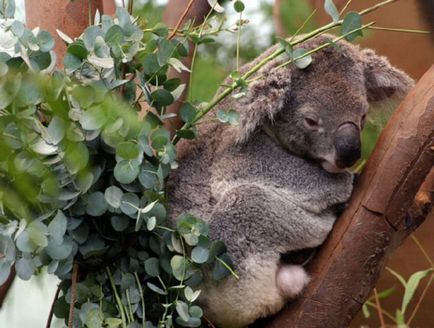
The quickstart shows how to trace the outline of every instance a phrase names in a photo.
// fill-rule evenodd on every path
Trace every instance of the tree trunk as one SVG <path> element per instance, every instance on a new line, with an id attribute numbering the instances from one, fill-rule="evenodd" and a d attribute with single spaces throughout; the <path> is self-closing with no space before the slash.
<path id="1" fill-rule="evenodd" d="M 302 328 L 347 327 L 366 300 L 389 256 L 404 240 L 413 231 L 421 224 L 432 209 L 432 192 L 434 188 L 434 84 L 434 66 L 432 66 L 397 109 L 379 139 L 376 147 L 367 164 L 346 210 L 337 222 L 330 236 L 308 269 L 312 276 L 312 281 L 303 295 L 266 324 L 268 328 L 298 327 Z"/>

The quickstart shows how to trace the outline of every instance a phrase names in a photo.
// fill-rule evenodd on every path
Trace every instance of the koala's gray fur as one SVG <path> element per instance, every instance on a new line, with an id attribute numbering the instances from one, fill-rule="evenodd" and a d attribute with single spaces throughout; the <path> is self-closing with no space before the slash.
<path id="1" fill-rule="evenodd" d="M 353 176 L 345 171 L 333 174 L 322 168 L 336 168 L 333 140 L 335 132 L 342 123 L 349 122 L 360 130 L 370 102 L 377 102 L 393 96 L 403 96 L 412 84 L 412 80 L 404 73 L 392 67 L 385 58 L 375 55 L 372 50 L 363 50 L 346 42 L 340 42 L 338 47 L 328 47 L 313 55 L 313 63 L 303 71 L 291 65 L 273 71 L 272 69 L 288 59 L 282 56 L 270 62 L 255 75 L 264 77 L 252 83 L 246 96 L 238 100 L 229 97 L 218 108 L 235 109 L 240 113 L 240 124 L 236 126 L 213 123 L 200 124 L 197 142 L 181 142 L 178 149 L 180 167 L 172 177 L 169 198 L 170 217 L 174 219 L 183 212 L 189 212 L 209 222 L 211 227 L 211 238 L 225 241 L 240 278 L 230 277 L 220 282 L 214 282 L 209 279 L 204 282 L 200 301 L 204 307 L 206 317 L 219 327 L 243 327 L 262 317 L 273 314 L 280 310 L 287 300 L 299 293 L 309 280 L 302 267 L 285 267 L 280 258 L 281 253 L 319 246 L 325 240 L 336 218 L 333 208 L 349 199 L 352 189 Z M 330 36 L 321 36 L 303 44 L 303 48 L 313 48 L 330 40 Z M 257 59 L 241 69 L 242 74 L 277 48 L 273 47 Z M 318 123 L 314 131 L 306 126 L 306 117 L 314 118 Z"/>

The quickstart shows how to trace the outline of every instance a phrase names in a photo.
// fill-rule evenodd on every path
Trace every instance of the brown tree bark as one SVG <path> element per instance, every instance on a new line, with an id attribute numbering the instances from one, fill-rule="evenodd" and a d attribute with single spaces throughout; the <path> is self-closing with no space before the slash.
<path id="1" fill-rule="evenodd" d="M 298 327 L 302 328 L 347 327 L 365 301 L 376 282 L 390 254 L 402 243 L 405 238 L 421 224 L 432 209 L 432 195 L 434 187 L 434 87 L 434 66 L 432 66 L 397 109 L 379 139 L 376 147 L 368 162 L 346 210 L 338 220 L 332 233 L 308 269 L 312 276 L 312 280 L 305 293 L 268 323 L 268 328 Z"/>

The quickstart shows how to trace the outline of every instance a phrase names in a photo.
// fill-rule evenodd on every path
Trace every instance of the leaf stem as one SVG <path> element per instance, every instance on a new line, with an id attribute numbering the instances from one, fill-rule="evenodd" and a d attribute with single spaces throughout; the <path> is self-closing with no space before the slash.
<path id="1" fill-rule="evenodd" d="M 54 312 L 54 306 L 56 301 L 57 301 L 60 291 L 60 285 L 58 285 L 54 296 L 53 300 L 48 317 L 46 325 L 46 328 L 50 328 Z"/>
<path id="2" fill-rule="evenodd" d="M 168 40 L 172 39 L 176 34 L 179 28 L 186 16 L 192 5 L 194 1 L 195 0 L 190 0 L 187 5 L 175 26 L 171 33 L 168 37 Z"/>
<path id="3" fill-rule="evenodd" d="M 377 290 L 375 287 L 373 290 L 376 304 L 377 308 L 377 311 L 380 322 L 381 328 L 383 328 L 385 327 L 385 323 L 382 311 L 382 309 L 378 295 Z"/>
<path id="4" fill-rule="evenodd" d="M 381 27 L 375 26 L 371 26 L 373 27 L 369 27 L 369 29 L 386 31 L 397 32 L 407 33 L 420 34 L 431 34 L 431 31 L 419 30 L 410 29 L 396 28 Z"/>
<path id="5" fill-rule="evenodd" d="M 140 281 L 137 272 L 134 272 L 134 274 L 138 288 L 139 289 L 142 306 L 142 328 L 145 328 L 146 317 L 145 308 L 145 303 L 143 294 L 143 289 L 140 283 Z"/>
<path id="6" fill-rule="evenodd" d="M 78 269 L 78 265 L 77 263 L 73 263 L 72 277 L 71 284 L 71 296 L 69 312 L 68 324 L 68 328 L 73 328 L 73 324 L 74 308 L 76 300 L 77 294 L 77 285 Z"/>
<path id="7" fill-rule="evenodd" d="M 115 300 L 118 306 L 121 317 L 122 323 L 122 327 L 125 328 L 127 327 L 126 323 L 126 319 L 124 310 L 123 305 L 118 293 L 110 271 L 109 267 L 106 267 L 106 271 L 110 282 L 111 287 L 112 287 Z"/>

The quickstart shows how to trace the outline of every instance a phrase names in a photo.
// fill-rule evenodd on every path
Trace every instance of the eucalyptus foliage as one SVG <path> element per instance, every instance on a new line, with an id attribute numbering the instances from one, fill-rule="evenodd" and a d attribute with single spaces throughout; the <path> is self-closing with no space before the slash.
<path id="1" fill-rule="evenodd" d="M 166 224 L 165 183 L 171 169 L 176 168 L 175 147 L 162 122 L 169 117 L 164 110 L 179 97 L 184 87 L 178 79 L 168 79 L 167 72 L 169 67 L 179 70 L 186 69 L 180 60 L 189 53 L 186 36 L 169 39 L 167 27 L 160 25 L 144 30 L 136 24 L 125 9 L 118 7 L 115 18 L 103 16 L 84 31 L 81 37 L 74 40 L 58 31 L 68 45 L 63 71 L 53 71 L 55 59 L 53 38 L 46 31 L 26 29 L 19 21 L 6 20 L 4 31 L 8 37 L 8 47 L 3 46 L 0 55 L 0 129 L 4 132 L 0 142 L 0 223 L 0 284 L 5 281 L 13 264 L 19 277 L 26 280 L 44 268 L 61 279 L 61 293 L 54 306 L 55 316 L 67 320 L 71 301 L 71 278 L 74 262 L 79 268 L 73 326 L 101 327 L 174 326 L 197 327 L 201 325 L 202 309 L 194 304 L 200 293 L 199 287 L 206 267 L 215 279 L 222 279 L 231 272 L 230 261 L 223 243 L 208 239 L 209 226 L 204 222 L 187 213 L 178 219 L 175 227 Z M 185 103 L 181 114 L 185 121 L 193 119 L 197 110 L 193 104 Z M 144 100 L 152 108 L 140 122 L 136 114 Z M 194 129 L 177 131 L 180 137 L 194 138 Z"/>
<path id="2" fill-rule="evenodd" d="M 214 41 L 208 37 L 223 30 L 222 25 L 214 26 L 208 22 L 194 28 L 189 22 L 170 37 L 165 25 L 148 26 L 139 19 L 133 19 L 125 8 L 118 8 L 115 17 L 96 15 L 94 24 L 88 27 L 79 38 L 73 39 L 58 30 L 59 36 L 68 44 L 63 70 L 55 70 L 54 40 L 48 32 L 38 29 L 30 30 L 12 18 L 15 8 L 13 0 L 0 0 L 1 31 L 0 52 L 0 192 L 0 284 L 4 282 L 13 266 L 21 279 L 29 279 L 44 267 L 61 279 L 59 298 L 54 302 L 54 314 L 68 322 L 71 318 L 75 327 L 199 327 L 202 323 L 202 309 L 196 304 L 204 274 L 218 281 L 233 273 L 224 242 L 209 240 L 209 227 L 204 221 L 187 213 L 182 214 L 174 227 L 167 223 L 166 182 L 171 171 L 177 167 L 175 145 L 180 138 L 195 139 L 198 121 L 234 90 L 239 90 L 233 97 L 242 97 L 248 87 L 248 78 L 268 61 L 284 53 L 298 68 L 303 69 L 312 63 L 311 51 L 295 45 L 341 24 L 343 37 L 354 39 L 362 29 L 360 14 L 351 13 L 341 20 L 332 1 L 326 1 L 325 7 L 334 22 L 297 40 L 281 41 L 282 47 L 243 75 L 236 72 L 231 73 L 232 84 L 228 86 L 209 103 L 197 104 L 185 102 L 179 112 L 184 124 L 173 139 L 163 122 L 172 117 L 165 109 L 180 97 L 185 87 L 178 78 L 169 78 L 167 69 L 188 70 L 181 61 L 188 53 L 188 41 L 198 44 Z M 228 108 L 218 110 L 215 117 L 223 123 L 238 124 L 239 114 Z M 233 3 L 235 12 L 242 14 L 245 5 L 238 0 Z M 143 103 L 148 109 L 142 120 L 137 117 Z M 222 11 L 216 0 L 209 1 L 216 12 Z M 72 302 L 74 317 L 68 318 Z M 72 275 L 78 271 L 77 285 Z M 238 29 L 245 22 L 240 19 Z"/>

